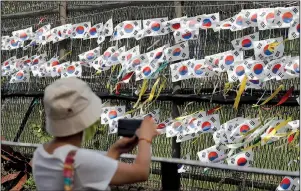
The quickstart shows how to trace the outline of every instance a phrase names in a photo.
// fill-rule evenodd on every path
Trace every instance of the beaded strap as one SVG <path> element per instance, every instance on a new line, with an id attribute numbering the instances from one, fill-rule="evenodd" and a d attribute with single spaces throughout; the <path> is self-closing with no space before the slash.
<path id="1" fill-rule="evenodd" d="M 74 170 L 74 158 L 76 154 L 76 150 L 71 150 L 68 154 L 65 160 L 64 165 L 63 173 L 64 181 L 64 190 L 67 191 L 72 191 L 73 186 Z"/>

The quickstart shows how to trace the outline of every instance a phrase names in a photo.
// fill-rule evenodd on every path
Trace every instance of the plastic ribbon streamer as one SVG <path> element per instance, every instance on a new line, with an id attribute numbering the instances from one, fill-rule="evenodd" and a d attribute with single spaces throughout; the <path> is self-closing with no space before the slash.
<path id="1" fill-rule="evenodd" d="M 242 81 L 238 92 L 237 91 L 237 96 L 236 96 L 234 104 L 234 107 L 237 111 L 238 107 L 240 100 L 241 96 L 245 89 L 247 81 L 247 76 L 245 75 Z"/>
<path id="2" fill-rule="evenodd" d="M 290 96 L 292 93 L 294 89 L 294 87 L 291 87 L 280 100 L 278 103 L 270 108 L 264 108 L 262 109 L 269 110 L 273 108 L 282 104 L 287 101 L 287 100 Z"/>
<path id="3" fill-rule="evenodd" d="M 282 90 L 284 86 L 282 85 L 280 85 L 273 93 L 270 97 L 267 98 L 264 102 L 259 105 L 254 104 L 252 107 L 256 107 L 261 106 L 267 103 L 271 100 Z"/>
<path id="4" fill-rule="evenodd" d="M 143 96 L 147 89 L 148 80 L 144 79 L 143 82 L 141 89 L 139 93 L 139 97 L 137 101 L 133 107 L 134 108 L 136 108 L 141 100 L 142 96 Z"/>
<path id="5" fill-rule="evenodd" d="M 279 46 L 281 44 L 289 40 L 290 39 L 284 39 L 284 40 L 280 42 L 276 42 L 269 44 L 268 49 L 269 51 L 274 52 L 275 48 Z"/>

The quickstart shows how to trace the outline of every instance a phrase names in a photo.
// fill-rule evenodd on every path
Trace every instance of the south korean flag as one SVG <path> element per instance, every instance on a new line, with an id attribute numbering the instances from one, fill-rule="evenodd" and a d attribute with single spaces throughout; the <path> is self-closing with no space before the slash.
<path id="1" fill-rule="evenodd" d="M 227 71 L 228 77 L 228 82 L 233 83 L 231 82 L 242 81 L 244 77 L 244 76 L 248 74 L 250 70 L 247 67 L 244 63 L 246 61 L 238 61 L 240 62 L 236 62 L 234 66 L 229 68 Z"/>
<path id="2" fill-rule="evenodd" d="M 98 57 L 100 56 L 100 47 L 97 47 L 97 48 L 90 50 L 79 55 L 78 54 L 79 60 L 79 61 L 87 63 L 87 65 L 85 65 L 91 67 L 92 62 Z"/>
<path id="3" fill-rule="evenodd" d="M 220 31 L 221 29 L 226 30 L 231 28 L 232 24 L 232 20 L 234 20 L 234 18 L 227 18 L 229 19 L 224 19 L 226 20 L 221 21 L 217 24 L 215 28 L 213 28 L 214 32 Z"/>
<path id="4" fill-rule="evenodd" d="M 114 119 L 119 117 L 124 116 L 125 112 L 125 106 L 116 106 L 114 107 L 103 107 L 101 111 L 100 118 L 101 116 L 101 124 L 109 124 L 110 121 Z"/>
<path id="5" fill-rule="evenodd" d="M 16 57 L 17 56 L 13 56 L 2 63 L 1 72 L 2 72 L 2 76 L 10 76 L 12 72 L 12 70 L 14 67 L 13 65 L 16 60 L 17 60 Z"/>
<path id="6" fill-rule="evenodd" d="M 283 37 L 278 37 L 280 38 L 276 38 L 259 41 L 254 41 L 254 49 L 255 59 L 258 60 L 263 60 L 270 59 L 270 60 L 279 58 L 283 56 L 284 50 L 284 46 Z M 269 47 L 274 43 L 280 43 L 279 45 L 272 49 Z"/>
<path id="7" fill-rule="evenodd" d="M 24 70 L 22 69 L 28 68 L 28 70 L 31 63 L 31 60 L 27 57 L 29 56 L 24 56 L 24 57 L 17 59 L 14 61 L 13 68 L 16 70 L 14 71 L 20 70 Z"/>
<path id="8" fill-rule="evenodd" d="M 156 72 L 159 67 L 159 65 L 154 63 L 144 63 L 136 67 L 135 73 L 136 77 L 136 81 L 138 81 L 144 79 L 156 79 L 158 77 L 159 73 L 153 73 Z"/>
<path id="9" fill-rule="evenodd" d="M 12 34 L 13 36 L 18 37 L 20 41 L 24 41 L 32 39 L 33 36 L 32 27 L 29 27 L 29 28 L 16 31 L 13 31 Z"/>
<path id="10" fill-rule="evenodd" d="M 297 19 L 295 19 L 291 25 L 289 29 L 288 39 L 291 40 L 295 39 L 300 38 L 300 23 L 299 18 Z"/>
<path id="11" fill-rule="evenodd" d="M 232 41 L 231 42 L 234 48 L 235 49 L 240 51 L 243 50 L 249 50 L 254 48 L 253 43 L 255 41 L 259 41 L 259 32 L 256 32 L 256 33 L 244 36 L 244 37 L 239 38 Z"/>
<path id="12" fill-rule="evenodd" d="M 244 63 L 248 70 L 249 71 L 248 74 L 247 73 L 249 79 L 254 80 L 263 79 L 265 76 L 264 68 L 268 62 L 265 60 L 245 60 L 245 62 Z"/>
<path id="13" fill-rule="evenodd" d="M 177 63 L 170 65 L 172 80 L 172 82 L 174 82 L 178 81 L 192 78 L 192 74 L 193 72 L 191 70 L 191 65 L 194 64 L 195 60 L 196 59 L 192 59 L 188 60 Z"/>
<path id="14" fill-rule="evenodd" d="M 103 32 L 103 23 L 100 23 L 96 24 L 90 28 L 88 30 L 86 34 L 85 35 L 84 39 L 88 39 L 99 38 L 97 37 L 104 35 L 102 34 Z"/>
<path id="15" fill-rule="evenodd" d="M 46 62 L 46 66 L 45 70 L 46 68 L 46 73 L 50 74 L 48 75 L 51 76 L 55 76 L 59 75 L 57 73 L 52 75 L 53 67 L 59 65 L 60 65 L 60 61 L 59 61 L 58 57 L 54 57 L 52 58 L 48 61 Z M 56 69 L 55 72 L 57 72 Z"/>
<path id="16" fill-rule="evenodd" d="M 191 40 L 195 40 L 198 39 L 199 33 L 199 29 L 191 29 L 187 28 L 184 28 L 180 29 L 174 32 L 174 34 L 175 42 L 178 43 L 185 41 Z"/>
<path id="17" fill-rule="evenodd" d="M 293 77 L 300 77 L 300 71 L 299 60 L 299 56 L 295 56 L 297 57 L 291 57 L 288 63 L 285 67 L 286 71 L 287 69 L 286 73 Z"/>
<path id="18" fill-rule="evenodd" d="M 202 16 L 200 14 L 199 16 L 184 18 L 181 20 L 181 26 L 185 29 L 196 30 L 198 31 L 201 25 Z"/>
<path id="19" fill-rule="evenodd" d="M 181 164 L 178 164 L 178 173 L 184 173 L 190 170 L 190 166 Z M 185 160 L 190 160 L 190 154 L 189 153 L 185 155 L 182 159 Z"/>
<path id="20" fill-rule="evenodd" d="M 117 46 L 113 46 L 108 48 L 107 49 L 103 54 L 103 58 L 105 62 L 105 64 L 109 64 L 111 60 L 111 58 L 113 55 L 118 49 L 118 48 Z"/>
<path id="21" fill-rule="evenodd" d="M 171 47 L 166 48 L 164 51 L 164 56 L 163 60 L 165 60 L 171 62 L 179 60 L 181 60 L 189 58 L 189 46 L 187 41 L 175 45 Z"/>
<path id="22" fill-rule="evenodd" d="M 211 28 L 215 28 L 218 24 L 220 21 L 220 17 L 219 13 L 216 13 L 212 14 L 205 14 L 201 16 L 201 19 L 200 28 L 205 29 Z"/>
<path id="23" fill-rule="evenodd" d="M 141 29 L 141 20 L 132 20 L 130 21 L 125 21 L 121 23 L 118 24 L 114 29 L 113 35 L 112 38 L 113 42 L 115 40 L 118 40 L 126 38 L 132 38 L 136 36 Z"/>
<path id="24" fill-rule="evenodd" d="M 261 30 L 271 29 L 278 28 L 278 26 L 275 22 L 275 8 L 263 8 L 258 10 L 257 18 L 258 20 L 258 29 Z"/>
<path id="25" fill-rule="evenodd" d="M 207 115 L 202 117 L 198 117 L 198 119 L 194 121 L 193 122 L 193 123 L 196 127 L 195 132 L 197 132 L 201 131 L 201 133 L 212 133 L 218 130 L 219 130 L 220 126 L 220 121 L 219 116 L 218 114 L 215 114 L 211 115 Z"/>
<path id="26" fill-rule="evenodd" d="M 213 70 L 217 72 L 221 72 L 221 70 L 219 66 L 220 59 L 223 53 L 219 53 L 217 54 L 212 55 L 208 56 L 205 56 L 205 64 L 212 66 Z"/>
<path id="27" fill-rule="evenodd" d="M 205 116 L 206 114 L 206 112 L 198 112 L 198 113 L 191 115 L 185 118 L 185 123 L 187 124 L 181 134 L 185 136 L 189 134 L 195 133 L 197 131 L 197 127 L 194 122 L 195 121 L 197 120 L 199 116 Z"/>
<path id="28" fill-rule="evenodd" d="M 258 10 L 256 9 L 248 9 L 240 11 L 243 13 L 245 18 L 245 22 L 248 26 L 249 27 L 257 27 L 258 25 L 257 18 L 257 14 Z"/>
<path id="29" fill-rule="evenodd" d="M 222 53 L 220 58 L 219 65 L 220 70 L 219 71 L 223 72 L 228 70 L 230 67 L 234 66 L 234 63 L 243 60 L 243 53 L 244 52 L 235 50 L 233 51 L 229 51 Z"/>
<path id="30" fill-rule="evenodd" d="M 23 47 L 24 47 L 24 41 L 21 41 L 18 37 L 13 36 L 9 37 L 6 41 L 6 44 L 8 44 L 8 50 L 12 50 L 17 49 Z"/>
<path id="31" fill-rule="evenodd" d="M 184 27 L 181 25 L 183 19 L 187 18 L 187 16 L 183 16 L 185 17 L 175 18 L 174 19 L 167 21 L 167 23 L 168 31 L 171 32 L 178 30 Z"/>
<path id="32" fill-rule="evenodd" d="M 120 63 L 119 59 L 118 59 L 120 55 L 124 52 L 125 52 L 125 46 L 121 47 L 113 53 L 107 62 L 107 64 L 109 64 L 111 66 L 115 65 L 120 64 Z"/>
<path id="33" fill-rule="evenodd" d="M 181 133 L 184 129 L 186 125 L 185 122 L 185 120 L 176 120 L 174 121 L 173 122 L 173 123 L 166 127 L 166 136 L 167 138 L 172 137 L 174 137 L 180 134 L 181 134 Z"/>
<path id="34" fill-rule="evenodd" d="M 199 137 L 201 133 L 199 132 L 196 133 L 192 132 L 194 133 L 184 135 L 182 131 L 181 134 L 180 132 L 177 136 L 176 142 L 178 143 L 186 141 Z"/>
<path id="35" fill-rule="evenodd" d="M 104 60 L 103 55 L 102 55 L 100 56 L 96 59 L 93 61 L 92 66 L 95 70 L 100 71 L 105 71 L 110 69 L 112 67 L 107 64 L 106 63 Z"/>
<path id="36" fill-rule="evenodd" d="M 64 25 L 51 29 L 51 33 L 53 36 L 52 40 L 54 44 L 55 43 L 57 43 L 55 42 L 61 41 L 70 37 L 72 33 L 73 27 L 72 29 L 72 24 L 68 24 Z"/>
<path id="37" fill-rule="evenodd" d="M 244 29 L 249 27 L 249 26 L 246 21 L 247 21 L 246 16 L 245 18 L 245 13 L 241 12 L 239 13 L 234 17 L 231 18 L 231 26 L 230 30 L 233 31 L 243 30 Z"/>
<path id="38" fill-rule="evenodd" d="M 161 122 L 157 125 L 157 131 L 161 134 L 165 134 L 166 132 L 166 127 L 171 125 L 173 123 L 173 119 L 171 118 L 169 118 Z"/>
<path id="39" fill-rule="evenodd" d="M 227 144 L 228 142 L 226 131 L 223 129 L 221 129 L 213 133 L 213 139 L 216 145 L 221 143 L 223 144 Z"/>
<path id="40" fill-rule="evenodd" d="M 141 66 L 146 63 L 148 64 L 149 62 L 148 58 L 146 54 L 140 54 L 142 55 L 138 55 L 129 60 L 129 63 L 128 61 L 126 66 L 125 64 L 127 74 L 129 72 L 135 71 L 138 66 Z"/>
<path id="41" fill-rule="evenodd" d="M 295 19 L 299 19 L 299 7 L 295 6 L 297 7 L 287 7 L 285 8 L 281 7 L 275 8 L 275 19 L 274 23 L 280 28 L 289 28 L 294 21 Z"/>
<path id="42" fill-rule="evenodd" d="M 53 66 L 51 72 L 51 77 L 57 77 L 61 76 L 63 70 L 64 71 L 70 64 L 70 62 L 64 62 L 64 63 L 57 65 Z"/>
<path id="43" fill-rule="evenodd" d="M 38 76 L 39 74 L 39 70 L 40 66 L 42 66 L 45 62 L 46 64 L 46 59 L 47 55 L 45 54 L 41 54 L 43 55 L 37 55 L 39 56 L 36 55 L 32 56 L 31 59 L 32 60 L 30 69 L 33 75 L 34 76 Z"/>
<path id="44" fill-rule="evenodd" d="M 145 115 L 142 116 L 142 118 L 149 117 L 156 123 L 154 124 L 157 124 L 161 121 L 159 120 L 160 116 L 160 109 L 156 109 L 156 110 L 151 111 Z"/>
<path id="45" fill-rule="evenodd" d="M 91 27 L 91 22 L 82 22 L 84 23 L 73 24 L 72 27 L 72 31 L 71 38 L 77 39 L 84 38 L 85 38 L 86 34 Z"/>
<path id="46" fill-rule="evenodd" d="M 52 25 L 48 24 L 46 25 L 45 25 L 38 29 L 35 33 L 35 38 L 37 43 L 40 44 L 46 44 L 47 42 L 47 38 L 51 33 L 51 29 L 50 31 L 51 26 Z"/>
<path id="47" fill-rule="evenodd" d="M 228 137 L 228 142 L 231 143 L 238 143 L 243 139 L 244 135 L 256 127 L 260 124 L 259 118 L 253 118 L 255 119 L 250 119 L 246 120 L 242 123 L 240 124 L 232 130 Z"/>
<path id="48" fill-rule="evenodd" d="M 294 178 L 286 176 L 282 179 L 282 180 L 279 185 L 276 189 L 276 191 L 295 191 L 299 190 L 299 178 L 292 179 Z"/>
<path id="49" fill-rule="evenodd" d="M 264 82 L 274 79 L 279 80 L 292 78 L 291 76 L 286 73 L 285 65 L 289 63 L 290 57 L 281 57 L 283 58 L 273 60 L 271 61 L 265 66 L 264 71 L 264 77 L 263 81 L 266 81 Z"/>
<path id="50" fill-rule="evenodd" d="M 61 78 L 76 77 L 81 77 L 82 75 L 82 67 L 80 63 L 78 62 L 71 62 L 73 63 L 68 62 L 70 63 L 69 66 L 68 66 L 62 71 Z"/>
<path id="51" fill-rule="evenodd" d="M 9 82 L 10 83 L 14 83 L 29 82 L 30 76 L 29 70 L 27 69 L 23 69 L 25 70 L 20 70 L 13 74 Z"/>
<path id="52" fill-rule="evenodd" d="M 112 18 L 110 19 L 103 25 L 103 29 L 102 34 L 104 37 L 109 36 L 111 36 L 113 33 L 113 22 Z"/>
<path id="53" fill-rule="evenodd" d="M 227 159 L 228 166 L 229 165 L 233 166 L 246 167 L 251 167 L 253 163 L 253 158 L 254 154 L 252 150 L 247 150 L 249 151 L 242 152 L 232 156 Z"/>
<path id="54" fill-rule="evenodd" d="M 168 46 L 169 45 L 165 45 L 163 46 L 158 48 L 154 50 L 147 53 L 146 53 L 150 62 L 153 63 L 157 63 L 155 64 L 161 63 L 165 61 L 164 58 L 164 51 Z"/>
<path id="55" fill-rule="evenodd" d="M 261 79 L 255 79 L 257 80 L 252 79 L 248 79 L 246 83 L 246 89 L 250 88 L 255 89 L 262 89 L 265 85 L 264 81 Z"/>
<path id="56" fill-rule="evenodd" d="M 203 60 L 195 60 L 195 62 L 190 65 L 191 69 L 193 73 L 192 77 L 193 76 L 195 78 L 202 78 L 211 77 L 215 75 L 217 73 L 215 72 L 214 72 L 212 67 L 211 66 L 206 64 L 205 61 L 205 59 L 201 59 Z"/>
<path id="57" fill-rule="evenodd" d="M 220 145 L 215 145 L 206 149 L 203 150 L 197 153 L 198 156 L 200 161 L 204 163 L 218 163 L 222 162 L 222 160 L 226 157 L 225 152 L 225 150 L 228 148 L 223 144 L 218 144 Z"/>
<path id="58" fill-rule="evenodd" d="M 7 40 L 11 37 L 9 36 L 2 36 L 1 46 L 1 50 L 9 50 L 9 40 Z"/>
<path id="59" fill-rule="evenodd" d="M 109 120 L 109 134 L 114 134 L 118 132 L 118 120 L 121 119 L 130 119 L 131 117 L 131 115 L 130 114 L 126 114 L 126 115 L 114 118 L 115 119 Z"/>
<path id="60" fill-rule="evenodd" d="M 123 65 L 131 59 L 131 58 L 136 56 L 140 54 L 140 46 L 138 45 L 136 46 L 131 49 L 127 51 L 121 52 L 121 53 L 118 57 L 119 62 Z"/>
<path id="61" fill-rule="evenodd" d="M 158 36 L 168 34 L 169 32 L 166 25 L 167 25 L 168 18 L 166 17 L 162 18 L 158 18 L 143 20 L 143 24 L 144 36 Z"/>

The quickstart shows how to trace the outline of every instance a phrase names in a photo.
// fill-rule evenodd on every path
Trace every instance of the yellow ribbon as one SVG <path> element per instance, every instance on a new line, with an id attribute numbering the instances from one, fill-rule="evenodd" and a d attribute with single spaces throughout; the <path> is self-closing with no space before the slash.
<path id="1" fill-rule="evenodd" d="M 224 94 L 226 94 L 230 91 L 229 90 L 233 88 L 233 83 L 227 82 L 229 83 L 225 83 L 224 90 Z"/>
<path id="2" fill-rule="evenodd" d="M 280 42 L 276 42 L 269 44 L 268 49 L 269 51 L 274 52 L 275 48 L 286 41 L 288 41 L 288 39 L 284 39 L 284 40 Z"/>
<path id="3" fill-rule="evenodd" d="M 155 95 L 155 92 L 159 83 L 161 79 L 160 77 L 158 78 L 157 79 L 152 88 L 150 94 L 148 98 L 143 104 L 148 103 L 146 102 L 151 102 L 153 99 Z"/>
<path id="4" fill-rule="evenodd" d="M 237 111 L 238 107 L 240 100 L 241 96 L 245 89 L 247 81 L 247 76 L 245 75 L 241 83 L 239 90 L 238 90 L 236 98 L 235 97 L 234 107 Z"/>
<path id="5" fill-rule="evenodd" d="M 291 117 L 290 116 L 287 120 L 283 121 L 276 126 L 271 132 L 264 137 L 263 136 L 262 141 L 266 142 L 265 143 L 269 141 L 276 133 L 276 132 L 286 125 L 291 121 Z"/>
<path id="6" fill-rule="evenodd" d="M 269 97 L 262 103 L 260 105 L 261 106 L 265 104 L 274 98 L 284 87 L 285 86 L 281 85 L 273 92 L 273 94 Z M 259 105 L 254 105 L 253 107 L 257 107 Z"/>
<path id="7" fill-rule="evenodd" d="M 148 80 L 144 79 L 143 82 L 141 89 L 139 93 L 139 96 L 137 101 L 133 107 L 134 108 L 136 108 L 141 100 L 142 96 L 143 96 L 147 89 Z"/>
<path id="8" fill-rule="evenodd" d="M 62 56 L 59 60 L 60 61 L 65 57 L 73 52 L 71 51 L 68 52 Z"/>

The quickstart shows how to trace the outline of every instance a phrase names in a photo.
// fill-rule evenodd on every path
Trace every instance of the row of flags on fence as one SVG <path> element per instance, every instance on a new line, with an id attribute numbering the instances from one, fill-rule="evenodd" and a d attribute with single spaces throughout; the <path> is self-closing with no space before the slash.
<path id="1" fill-rule="evenodd" d="M 52 28 L 50 24 L 45 25 L 34 32 L 32 31 L 32 27 L 15 31 L 12 32 L 12 36 L 2 36 L 2 50 L 10 50 L 22 47 L 26 48 L 40 44 L 45 44 L 51 42 L 55 43 L 68 38 L 77 39 L 97 39 L 98 44 L 102 43 L 105 39 L 105 37 L 110 36 L 112 41 L 128 38 L 134 38 L 138 40 L 148 36 L 158 36 L 168 34 L 172 32 L 176 43 L 179 43 L 184 41 L 197 39 L 199 36 L 199 29 L 207 29 L 211 28 L 215 31 L 229 29 L 232 31 L 242 30 L 249 27 L 258 27 L 259 30 L 263 30 L 279 28 L 289 28 L 288 38 L 291 39 L 299 38 L 300 29 L 299 16 L 299 7 L 295 6 L 293 7 L 281 7 L 273 8 L 251 9 L 243 10 L 231 18 L 221 21 L 219 13 L 205 14 L 192 17 L 188 17 L 186 16 L 169 20 L 167 17 L 142 20 L 137 20 L 123 21 L 113 28 L 113 22 L 111 18 L 105 23 L 99 23 L 92 25 L 91 22 L 86 22 L 74 24 L 68 24 Z M 24 47 L 24 41 L 28 40 L 32 40 L 29 44 Z M 247 48 L 249 44 L 247 40 L 242 43 Z"/>

